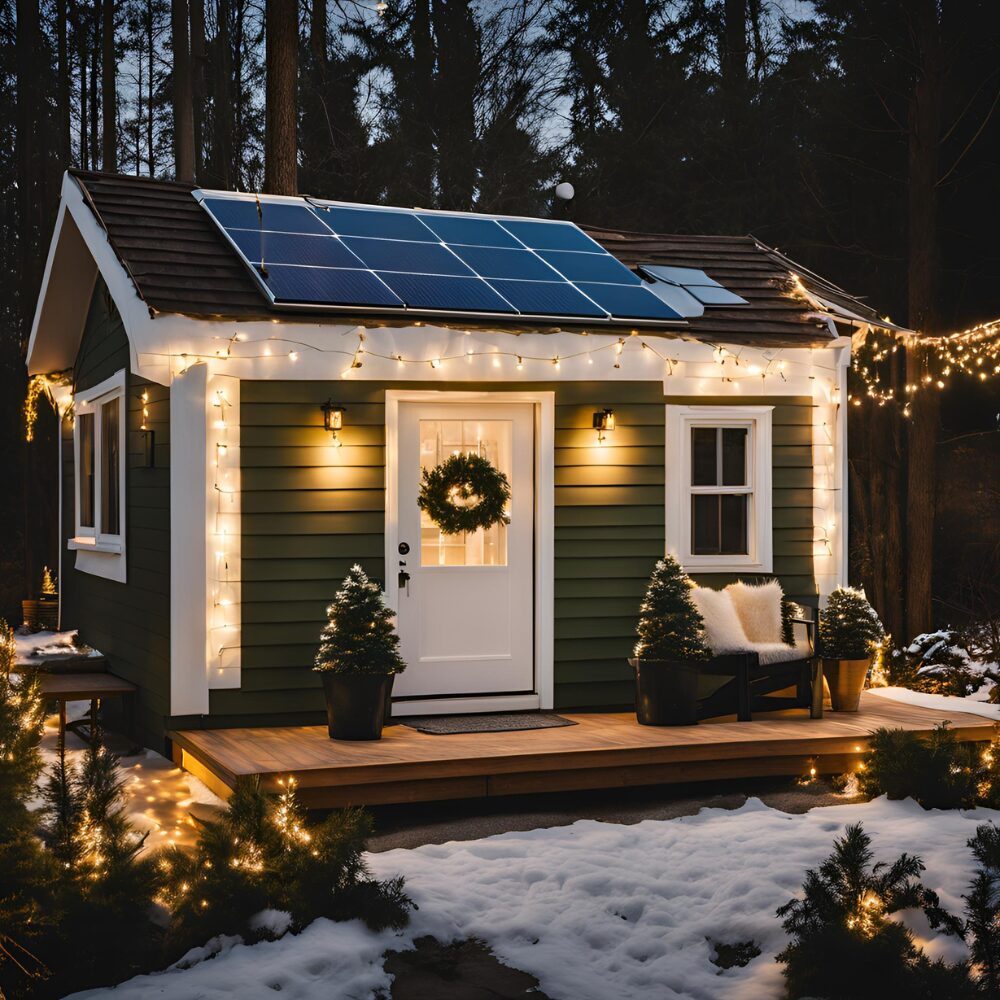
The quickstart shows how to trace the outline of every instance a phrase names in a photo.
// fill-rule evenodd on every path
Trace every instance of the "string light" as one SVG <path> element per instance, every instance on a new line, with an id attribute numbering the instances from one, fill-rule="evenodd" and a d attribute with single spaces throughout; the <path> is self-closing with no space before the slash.
<path id="1" fill-rule="evenodd" d="M 864 385 L 864 393 L 860 397 L 852 394 L 851 403 L 860 407 L 866 397 L 880 407 L 892 404 L 899 405 L 904 418 L 911 416 L 915 397 L 925 390 L 943 391 L 949 385 L 948 379 L 955 373 L 960 373 L 984 382 L 1000 373 L 1000 318 L 959 332 L 940 336 L 918 336 L 913 334 L 870 328 L 861 349 L 855 352 L 852 368 Z M 906 381 L 902 387 L 902 399 L 891 383 L 891 376 L 884 371 L 884 363 L 890 362 L 901 344 L 905 348 L 920 350 L 922 371 L 915 381 Z"/>

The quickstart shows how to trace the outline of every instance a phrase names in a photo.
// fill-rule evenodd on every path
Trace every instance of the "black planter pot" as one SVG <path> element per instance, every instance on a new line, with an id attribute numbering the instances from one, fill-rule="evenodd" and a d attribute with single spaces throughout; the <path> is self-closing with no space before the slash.
<path id="1" fill-rule="evenodd" d="M 699 670 L 697 664 L 680 661 L 645 660 L 630 658 L 628 662 L 634 668 L 636 677 L 635 704 L 637 719 L 640 724 L 653 726 L 690 725 L 698 723 L 698 690 Z"/>
<path id="2" fill-rule="evenodd" d="M 354 741 L 377 740 L 381 738 L 383 727 L 389 716 L 390 699 L 394 675 L 346 675 L 324 670 L 321 674 L 326 701 L 329 737 L 333 739 Z"/>

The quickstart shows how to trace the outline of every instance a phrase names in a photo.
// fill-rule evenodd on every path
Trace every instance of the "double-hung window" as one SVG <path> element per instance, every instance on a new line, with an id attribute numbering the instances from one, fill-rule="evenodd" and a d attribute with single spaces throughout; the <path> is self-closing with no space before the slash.
<path id="1" fill-rule="evenodd" d="M 666 536 L 668 550 L 674 552 L 686 568 L 706 572 L 772 571 L 771 516 L 771 406 L 667 406 L 666 503 Z"/>
<path id="2" fill-rule="evenodd" d="M 125 582 L 125 464 L 126 442 L 125 371 L 121 370 L 94 388 L 78 392 L 74 405 L 75 533 L 68 546 L 77 551 L 76 568 L 85 572 Z"/>

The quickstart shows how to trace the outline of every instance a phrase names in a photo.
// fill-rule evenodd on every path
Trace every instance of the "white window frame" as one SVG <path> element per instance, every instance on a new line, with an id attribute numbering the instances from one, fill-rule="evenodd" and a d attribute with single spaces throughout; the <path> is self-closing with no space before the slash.
<path id="1" fill-rule="evenodd" d="M 124 583 L 126 579 L 125 537 L 126 533 L 127 424 L 129 415 L 126 403 L 126 371 L 122 369 L 92 388 L 78 393 L 74 401 L 74 535 L 67 543 L 68 548 L 77 552 L 76 570 Z M 119 531 L 113 534 L 101 531 L 103 511 L 102 452 L 103 445 L 102 406 L 117 397 L 119 401 L 119 474 L 118 489 Z M 81 526 L 80 479 L 81 415 L 91 414 L 93 418 L 94 460 L 94 479 L 93 526 Z"/>
<path id="2" fill-rule="evenodd" d="M 686 570 L 716 573 L 744 572 L 773 573 L 772 516 L 772 406 L 717 405 L 713 406 L 666 405 L 666 478 L 666 551 L 674 553 Z M 693 492 L 744 492 L 748 494 L 748 555 L 696 555 L 691 550 L 691 497 Z M 694 427 L 734 427 L 747 429 L 747 461 L 748 487 L 729 490 L 722 486 L 700 489 L 692 487 L 691 467 L 692 463 L 691 432 Z"/>

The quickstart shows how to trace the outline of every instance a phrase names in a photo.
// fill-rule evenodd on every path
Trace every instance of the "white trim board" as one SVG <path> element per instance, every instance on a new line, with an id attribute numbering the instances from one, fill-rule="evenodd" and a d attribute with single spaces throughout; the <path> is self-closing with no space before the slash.
<path id="1" fill-rule="evenodd" d="M 387 390 L 385 402 L 386 441 L 385 588 L 386 600 L 391 609 L 398 610 L 398 589 L 396 576 L 389 570 L 396 565 L 398 540 L 397 506 L 398 498 L 399 402 L 526 402 L 535 404 L 535 595 L 534 624 L 535 694 L 526 696 L 492 696 L 464 699 L 429 699 L 407 704 L 420 705 L 410 714 L 512 710 L 507 703 L 521 698 L 534 699 L 533 703 L 516 707 L 551 709 L 554 705 L 554 522 L 555 514 L 554 479 L 555 394 L 551 391 L 502 392 L 417 390 Z"/>

